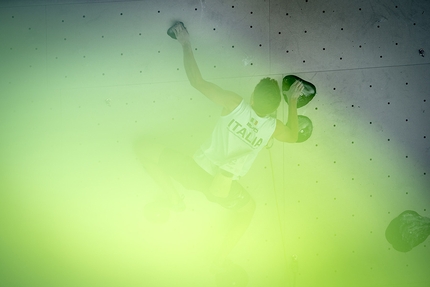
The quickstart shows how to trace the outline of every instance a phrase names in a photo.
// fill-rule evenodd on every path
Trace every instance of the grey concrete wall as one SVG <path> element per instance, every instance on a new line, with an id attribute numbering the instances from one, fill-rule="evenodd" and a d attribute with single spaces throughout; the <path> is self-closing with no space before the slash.
<path id="1" fill-rule="evenodd" d="M 167 29 L 176 19 L 184 22 L 191 36 L 196 58 L 204 78 L 249 99 L 255 85 L 262 77 L 272 77 L 281 82 L 284 75 L 295 74 L 315 84 L 319 93 L 312 102 L 298 111 L 313 120 L 314 133 L 307 142 L 300 144 L 275 144 L 261 153 L 250 172 L 241 181 L 257 202 L 257 211 L 249 228 L 230 257 L 248 272 L 249 286 L 349 286 L 429 287 L 428 271 L 430 254 L 427 241 L 407 253 L 395 252 L 384 237 L 387 224 L 403 210 L 413 209 L 423 216 L 429 217 L 429 174 L 430 2 L 409 0 L 349 1 L 284 0 L 256 1 L 235 0 L 211 1 L 23 1 L 0 2 L 0 220 L 2 227 L 0 238 L 0 279 L 13 286 L 215 286 L 215 278 L 209 271 L 211 261 L 226 229 L 226 213 L 197 193 L 178 187 L 186 197 L 187 211 L 172 214 L 169 222 L 159 226 L 145 221 L 142 208 L 157 193 L 157 186 L 140 166 L 132 150 L 133 141 L 142 136 L 154 138 L 191 154 L 209 134 L 221 111 L 189 85 L 183 68 L 181 46 L 165 34 Z M 276 116 L 285 122 L 287 118 L 287 105 L 283 102 Z"/>

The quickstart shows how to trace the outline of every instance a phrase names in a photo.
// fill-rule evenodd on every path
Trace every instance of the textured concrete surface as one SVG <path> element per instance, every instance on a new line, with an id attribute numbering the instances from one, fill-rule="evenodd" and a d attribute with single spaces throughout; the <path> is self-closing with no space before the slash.
<path id="1" fill-rule="evenodd" d="M 409 0 L 349 1 L 283 0 L 155 1 L 2 1 L 0 5 L 0 220 L 2 227 L 0 238 L 0 273 L 7 286 L 216 286 L 214 276 L 209 273 L 210 262 L 229 222 L 222 209 L 207 202 L 202 195 L 178 187 L 186 197 L 187 211 L 171 214 L 170 222 L 160 226 L 145 222 L 142 208 L 156 193 L 157 187 L 139 165 L 132 150 L 133 141 L 145 134 L 191 154 L 209 134 L 221 111 L 190 86 L 184 72 L 180 45 L 166 35 L 167 28 L 177 19 L 184 22 L 190 34 L 196 58 L 204 78 L 249 99 L 255 85 L 262 77 L 272 77 L 280 82 L 285 75 L 295 74 L 315 84 L 318 92 L 314 100 L 298 112 L 313 119 L 313 136 L 303 144 L 275 144 L 269 149 L 263 150 L 249 174 L 240 180 L 257 202 L 257 211 L 249 229 L 230 257 L 248 272 L 249 286 L 280 286 L 429 287 L 428 270 L 430 253 L 427 240 L 407 254 L 394 251 L 384 237 L 385 228 L 391 220 L 404 210 L 411 209 L 429 218 L 429 181 L 430 21 L 430 2 Z M 287 121 L 287 106 L 284 102 L 276 114 L 279 119 Z"/>

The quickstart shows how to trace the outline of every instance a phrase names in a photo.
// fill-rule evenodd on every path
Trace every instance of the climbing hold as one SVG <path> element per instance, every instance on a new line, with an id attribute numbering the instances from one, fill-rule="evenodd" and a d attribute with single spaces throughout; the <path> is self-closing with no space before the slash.
<path id="1" fill-rule="evenodd" d="M 299 131 L 297 143 L 300 143 L 305 141 L 312 135 L 313 127 L 312 121 L 307 117 L 299 114 L 298 119 Z"/>
<path id="2" fill-rule="evenodd" d="M 167 32 L 167 33 L 171 38 L 176 39 L 176 37 L 174 29 L 179 25 L 183 27 L 183 29 L 187 30 L 186 29 L 186 28 L 182 22 L 177 22 L 169 28 Z"/>
<path id="3" fill-rule="evenodd" d="M 282 92 L 285 100 L 288 104 L 288 100 L 287 93 L 291 86 L 295 81 L 299 81 L 303 84 L 304 88 L 302 94 L 298 99 L 297 104 L 297 108 L 303 107 L 307 104 L 313 99 L 316 94 L 316 88 L 313 84 L 302 79 L 294 75 L 288 75 L 283 78 L 282 87 Z"/>
<path id="4" fill-rule="evenodd" d="M 406 210 L 397 217 L 391 221 L 386 230 L 385 235 L 388 242 L 392 245 L 395 250 L 402 252 L 407 252 L 411 250 L 418 245 L 425 241 L 430 234 L 430 218 L 420 216 L 417 212 L 410 210 Z"/>

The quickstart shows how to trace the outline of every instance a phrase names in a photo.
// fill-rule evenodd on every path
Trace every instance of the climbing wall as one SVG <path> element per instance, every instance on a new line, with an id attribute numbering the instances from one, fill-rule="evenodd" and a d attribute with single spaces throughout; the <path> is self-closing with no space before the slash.
<path id="1" fill-rule="evenodd" d="M 166 30 L 177 20 L 183 21 L 190 33 L 195 56 L 204 78 L 241 95 L 248 100 L 256 84 L 262 77 L 272 77 L 280 82 L 285 75 L 294 74 L 316 84 L 318 94 L 311 103 L 298 111 L 312 119 L 315 133 L 303 144 L 284 144 L 277 142 L 261 152 L 250 172 L 241 181 L 258 204 L 250 226 L 230 257 L 247 272 L 248 286 L 279 286 L 424 287 L 430 284 L 428 276 L 430 252 L 428 240 L 407 253 L 398 252 L 385 240 L 385 230 L 391 220 L 405 210 L 414 210 L 424 217 L 430 217 L 429 174 L 430 28 L 430 2 L 423 0 L 318 1 L 314 0 L 132 1 L 21 1 L 0 2 L 0 278 L 3 286 L 218 286 L 209 266 L 229 225 L 228 215 L 221 208 L 206 201 L 201 194 L 178 187 L 185 197 L 187 210 L 172 214 L 165 224 L 153 224 L 144 218 L 143 206 L 154 198 L 160 190 L 140 165 L 133 151 L 133 143 L 143 136 L 191 154 L 209 134 L 221 111 L 190 86 L 185 75 L 180 45 L 166 35 Z M 276 116 L 285 122 L 288 116 L 286 103 L 282 103 Z"/>

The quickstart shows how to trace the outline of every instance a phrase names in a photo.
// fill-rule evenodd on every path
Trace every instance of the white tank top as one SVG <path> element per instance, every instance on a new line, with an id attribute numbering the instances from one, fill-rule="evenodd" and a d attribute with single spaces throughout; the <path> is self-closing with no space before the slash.
<path id="1" fill-rule="evenodd" d="M 201 146 L 199 150 L 194 155 L 194 161 L 209 173 L 214 175 L 221 169 L 233 174 L 233 179 L 237 179 L 246 174 L 251 167 L 259 152 L 267 144 L 274 132 L 276 127 L 276 119 L 270 116 L 262 117 L 258 116 L 249 104 L 242 100 L 238 107 L 229 114 L 221 117 L 215 127 L 209 140 Z"/>

